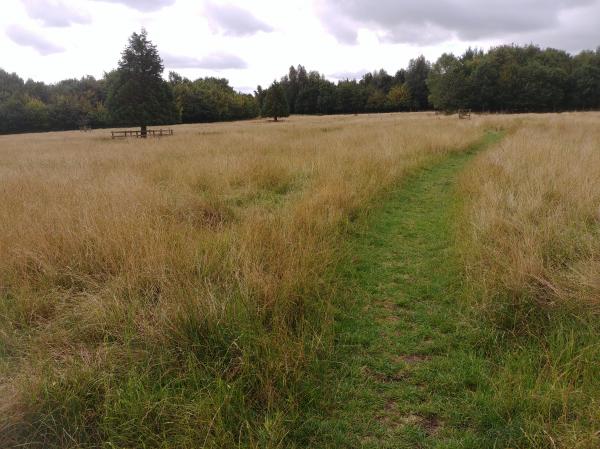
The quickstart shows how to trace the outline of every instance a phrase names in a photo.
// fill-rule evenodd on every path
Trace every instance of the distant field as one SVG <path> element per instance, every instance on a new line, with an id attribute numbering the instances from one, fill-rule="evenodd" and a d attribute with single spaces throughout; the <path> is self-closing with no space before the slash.
<path id="1" fill-rule="evenodd" d="M 469 121 L 428 113 L 291 118 L 278 123 L 261 120 L 221 124 L 176 126 L 173 138 L 112 140 L 107 130 L 0 136 L 0 447 L 222 447 L 285 448 L 307 443 L 295 434 L 322 387 L 322 373 L 335 346 L 333 320 L 341 297 L 337 266 L 352 258 L 343 244 L 371 211 L 385 206 L 386 194 L 409 175 L 468 149 L 492 130 L 506 132 L 503 142 L 479 155 L 465 170 L 459 185 L 465 200 L 460 245 L 470 295 L 456 299 L 470 305 L 479 322 L 506 347 L 507 364 L 497 376 L 496 401 L 505 405 L 502 416 L 519 416 L 533 447 L 552 447 L 548 441 L 559 441 L 558 447 L 593 447 L 600 403 L 600 339 L 594 319 L 599 307 L 600 138 L 597 114 L 478 116 Z M 516 354 L 526 359 L 538 357 L 521 377 L 513 377 L 522 365 Z M 525 410 L 506 402 L 513 391 Z M 585 322 L 583 338 L 574 322 Z M 527 447 L 515 436 L 511 447 Z"/>

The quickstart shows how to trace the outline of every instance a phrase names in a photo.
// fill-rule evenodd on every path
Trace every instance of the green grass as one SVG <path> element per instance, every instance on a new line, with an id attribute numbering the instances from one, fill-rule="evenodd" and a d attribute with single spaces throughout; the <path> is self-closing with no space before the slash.
<path id="1" fill-rule="evenodd" d="M 463 290 L 461 271 L 454 244 L 456 215 L 460 204 L 454 192 L 456 177 L 473 155 L 501 138 L 500 133 L 491 133 L 468 152 L 455 153 L 435 166 L 420 171 L 398 186 L 352 237 L 348 249 L 350 256 L 340 271 L 344 291 L 339 301 L 336 319 L 335 356 L 330 362 L 329 377 L 324 383 L 321 413 L 314 415 L 297 434 L 307 446 L 334 448 L 446 448 L 489 447 L 495 436 L 482 434 L 481 428 L 496 429 L 501 423 L 480 421 L 495 419 L 487 382 L 492 364 L 474 345 L 480 336 L 462 300 Z"/>

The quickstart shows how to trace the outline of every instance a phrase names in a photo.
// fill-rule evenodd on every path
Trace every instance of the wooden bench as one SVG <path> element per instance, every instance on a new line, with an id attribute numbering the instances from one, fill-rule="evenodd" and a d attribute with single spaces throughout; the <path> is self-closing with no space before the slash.
<path id="1" fill-rule="evenodd" d="M 458 115 L 459 119 L 471 119 L 471 110 L 469 109 L 461 109 L 459 110 L 458 111 Z"/>
<path id="2" fill-rule="evenodd" d="M 174 134 L 172 129 L 150 129 L 146 131 L 146 135 L 144 136 L 141 130 L 131 130 L 115 131 L 111 131 L 111 135 L 112 139 L 124 138 L 131 137 L 139 138 L 148 137 L 158 137 L 171 136 Z"/>

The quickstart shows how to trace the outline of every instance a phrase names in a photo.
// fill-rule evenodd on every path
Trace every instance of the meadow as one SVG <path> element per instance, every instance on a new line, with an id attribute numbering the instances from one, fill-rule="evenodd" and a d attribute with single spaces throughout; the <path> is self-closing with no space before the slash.
<path id="1" fill-rule="evenodd" d="M 600 328 L 598 320 L 600 309 L 600 149 L 599 113 L 527 116 L 514 132 L 493 149 L 480 155 L 461 179 L 461 192 L 466 198 L 461 243 L 463 262 L 471 292 L 466 296 L 477 314 L 491 326 L 487 350 L 494 361 L 494 369 L 488 393 L 496 414 L 502 420 L 508 444 L 513 447 L 556 448 L 594 448 L 600 445 Z"/>
<path id="2" fill-rule="evenodd" d="M 596 322 L 599 301 L 600 143 L 596 113 L 551 115 L 477 116 L 467 121 L 426 112 L 351 116 L 293 117 L 279 123 L 260 120 L 222 124 L 175 126 L 175 136 L 156 140 L 112 140 L 105 130 L 0 136 L 0 447 L 129 447 L 284 448 L 307 446 L 305 421 L 329 413 L 320 406 L 324 388 L 335 391 L 336 318 L 355 292 L 346 290 L 339 271 L 354 259 L 346 240 L 388 204 L 390 192 L 421 171 L 471 149 L 491 132 L 503 132 L 503 139 L 477 154 L 461 173 L 457 186 L 461 199 L 457 245 L 464 289 L 456 299 L 474 330 L 472 350 L 482 361 L 483 390 L 471 395 L 482 411 L 468 426 L 503 447 L 593 447 L 597 444 L 600 366 L 599 328 Z M 434 447 L 444 430 L 424 436 L 423 447 Z"/>

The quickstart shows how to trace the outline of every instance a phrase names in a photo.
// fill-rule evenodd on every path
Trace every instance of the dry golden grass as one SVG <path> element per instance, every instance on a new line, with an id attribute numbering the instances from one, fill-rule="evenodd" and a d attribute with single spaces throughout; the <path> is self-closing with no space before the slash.
<path id="1" fill-rule="evenodd" d="M 42 447 L 77 447 L 109 442 L 116 447 L 199 447 L 234 447 L 242 440 L 247 447 L 279 447 L 305 396 L 301 383 L 317 353 L 326 347 L 330 319 L 328 270 L 341 257 L 336 247 L 347 224 L 363 214 L 385 190 L 409 172 L 481 139 L 489 118 L 464 121 L 427 114 L 395 114 L 391 115 L 295 118 L 276 124 L 263 121 L 176 127 L 174 137 L 161 140 L 111 141 L 106 131 L 57 133 L 0 137 L 0 440 L 1 447 L 33 442 Z"/>
<path id="2" fill-rule="evenodd" d="M 543 308 L 586 305 L 600 311 L 600 179 L 600 113 L 529 116 L 521 127 L 492 151 L 482 155 L 472 169 L 465 173 L 462 185 L 471 198 L 468 214 L 470 227 L 469 248 L 478 256 L 474 262 L 478 281 L 492 290 L 497 289 L 508 292 L 514 301 L 533 302 Z"/>
<path id="3" fill-rule="evenodd" d="M 489 348 L 497 365 L 491 383 L 493 410 L 504 429 L 499 435 L 510 442 L 510 447 L 537 448 L 597 448 L 600 443 L 600 327 L 598 319 L 600 306 L 600 113 L 525 116 L 519 128 L 495 148 L 479 156 L 475 164 L 463 175 L 462 186 L 468 197 L 465 212 L 463 243 L 467 272 L 475 293 L 475 303 L 496 328 Z"/>

